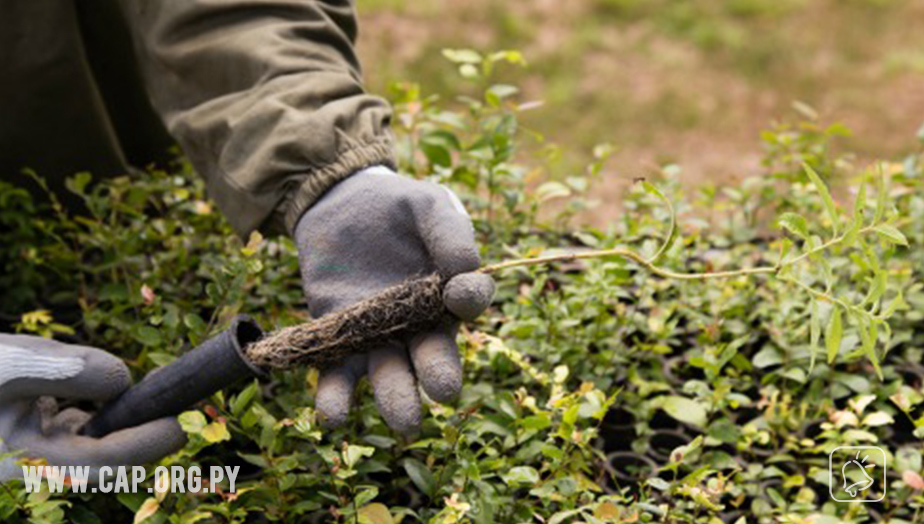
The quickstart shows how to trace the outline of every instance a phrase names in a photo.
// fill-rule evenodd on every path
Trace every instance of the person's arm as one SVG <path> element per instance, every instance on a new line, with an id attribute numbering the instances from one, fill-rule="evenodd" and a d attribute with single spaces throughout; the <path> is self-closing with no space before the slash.
<path id="1" fill-rule="evenodd" d="M 364 93 L 352 45 L 357 30 L 351 4 L 346 0 L 125 0 L 124 4 L 135 33 L 141 63 L 156 107 L 197 170 L 206 178 L 210 194 L 239 233 L 282 227 L 294 236 L 308 305 L 313 317 L 332 313 L 413 277 L 437 272 L 449 282 L 444 299 L 452 311 L 472 318 L 488 306 L 494 285 L 488 275 L 467 273 L 479 268 L 479 256 L 471 221 L 457 198 L 437 185 L 400 176 L 394 172 L 393 147 L 388 128 L 390 109 L 384 101 Z M 462 367 L 455 341 L 458 318 L 448 318 L 440 328 L 404 339 L 384 341 L 321 373 L 316 404 L 326 425 L 336 427 L 346 422 L 356 381 L 364 374 L 370 378 L 379 410 L 389 427 L 410 435 L 420 427 L 422 411 L 418 385 L 436 401 L 452 401 L 462 388 Z M 460 306 L 457 296 L 482 298 Z"/>
<path id="2" fill-rule="evenodd" d="M 353 45 L 357 30 L 352 4 L 347 0 L 126 0 L 121 3 L 134 33 L 135 45 L 150 96 L 169 130 L 207 183 L 209 193 L 238 233 L 245 236 L 255 229 L 292 232 L 300 216 L 333 184 L 369 165 L 394 166 L 392 141 L 388 128 L 391 111 L 385 100 L 364 93 Z"/>

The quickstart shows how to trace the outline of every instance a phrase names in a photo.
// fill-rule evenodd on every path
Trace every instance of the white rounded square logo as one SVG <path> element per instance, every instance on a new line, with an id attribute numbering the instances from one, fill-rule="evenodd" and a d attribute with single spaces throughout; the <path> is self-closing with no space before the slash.
<path id="1" fill-rule="evenodd" d="M 845 446 L 835 448 L 829 455 L 829 489 L 831 496 L 835 501 L 844 502 L 876 502 L 884 499 L 886 492 L 886 478 L 887 458 L 883 449 L 875 446 Z"/>

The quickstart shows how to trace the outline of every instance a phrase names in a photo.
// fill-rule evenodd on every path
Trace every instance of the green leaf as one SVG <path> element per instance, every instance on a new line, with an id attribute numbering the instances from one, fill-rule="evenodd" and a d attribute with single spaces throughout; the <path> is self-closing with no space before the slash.
<path id="1" fill-rule="evenodd" d="M 551 424 L 551 420 L 548 414 L 543 412 L 543 413 L 527 417 L 519 421 L 522 428 L 529 430 L 542 430 L 548 428 Z"/>
<path id="2" fill-rule="evenodd" d="M 567 197 L 571 195 L 571 190 L 565 184 L 555 181 L 552 181 L 541 184 L 537 189 L 535 194 L 536 198 L 539 202 L 543 202 L 557 198 Z"/>
<path id="3" fill-rule="evenodd" d="M 865 271 L 869 270 L 870 271 L 877 272 L 881 271 L 879 258 L 876 253 L 865 239 L 859 236 L 858 241 L 859 247 L 863 253 L 866 267 L 861 268 Z"/>
<path id="4" fill-rule="evenodd" d="M 216 421 L 208 424 L 202 429 L 201 434 L 206 441 L 210 443 L 215 443 L 230 440 L 231 436 L 225 423 Z"/>
<path id="5" fill-rule="evenodd" d="M 83 195 L 86 187 L 92 180 L 91 174 L 87 172 L 80 172 L 66 179 L 65 184 L 68 190 L 78 195 Z"/>
<path id="6" fill-rule="evenodd" d="M 723 418 L 710 424 L 707 433 L 709 437 L 728 444 L 734 444 L 741 435 L 741 430 L 737 425 L 727 418 Z"/>
<path id="7" fill-rule="evenodd" d="M 549 519 L 548 524 L 561 524 L 567 521 L 565 519 L 570 519 L 575 516 L 580 515 L 582 510 L 580 509 L 573 510 L 569 510 L 561 511 L 556 513 Z"/>
<path id="8" fill-rule="evenodd" d="M 495 62 L 500 61 L 505 61 L 509 63 L 524 66 L 526 65 L 526 61 L 521 52 L 516 50 L 503 50 L 491 54 L 490 59 Z"/>
<path id="9" fill-rule="evenodd" d="M 150 326 L 140 326 L 135 334 L 135 338 L 142 344 L 146 346 L 157 346 L 161 344 L 163 340 L 161 333 L 158 329 Z"/>
<path id="10" fill-rule="evenodd" d="M 375 447 L 383 449 L 388 449 L 394 446 L 398 442 L 394 439 L 383 435 L 377 435 L 371 434 L 363 437 L 363 440 L 368 443 Z"/>
<path id="11" fill-rule="evenodd" d="M 794 100 L 791 105 L 794 110 L 799 113 L 805 118 L 812 121 L 815 121 L 819 119 L 819 115 L 815 109 L 809 105 L 800 101 Z"/>
<path id="12" fill-rule="evenodd" d="M 207 421 L 203 413 L 199 411 L 188 411 L 182 413 L 178 416 L 178 420 L 183 430 L 188 433 L 199 434 L 205 427 L 207 425 Z"/>
<path id="13" fill-rule="evenodd" d="M 838 216 L 836 207 L 834 202 L 827 187 L 816 172 L 805 162 L 803 165 L 805 171 L 809 178 L 816 187 L 822 199 L 825 208 L 831 222 L 833 236 L 837 236 L 838 232 Z"/>
<path id="14" fill-rule="evenodd" d="M 471 49 L 443 49 L 442 52 L 443 56 L 454 63 L 469 64 L 477 64 L 482 62 L 483 58 L 481 54 Z"/>
<path id="15" fill-rule="evenodd" d="M 474 64 L 466 63 L 459 66 L 459 72 L 462 77 L 468 79 L 472 79 L 476 78 L 480 75 L 479 70 Z"/>
<path id="16" fill-rule="evenodd" d="M 351 445 L 353 444 L 347 446 L 347 448 L 343 454 L 346 465 L 351 469 L 355 467 L 363 457 L 372 457 L 375 451 L 374 447 L 369 446 Z"/>
<path id="17" fill-rule="evenodd" d="M 844 235 L 843 246 L 848 248 L 853 246 L 856 241 L 858 235 L 863 226 L 864 220 L 864 215 L 866 204 L 866 183 L 864 180 L 860 186 L 854 205 L 852 221 L 847 231 Z"/>
<path id="18" fill-rule="evenodd" d="M 908 246 L 908 243 L 907 239 L 903 233 L 893 226 L 886 224 L 882 224 L 875 227 L 874 231 L 878 234 L 880 238 L 890 243 L 897 244 L 904 246 Z"/>
<path id="19" fill-rule="evenodd" d="M 863 351 L 867 356 L 873 365 L 878 377 L 881 381 L 883 377 L 878 356 L 875 350 L 875 337 L 874 333 L 879 331 L 872 325 L 866 317 L 856 313 L 854 317 L 857 323 L 857 328 L 859 332 Z"/>
<path id="20" fill-rule="evenodd" d="M 378 488 L 374 486 L 366 486 L 356 494 L 354 498 L 354 504 L 358 507 L 362 507 L 369 503 L 373 500 L 378 496 L 379 492 Z"/>
<path id="21" fill-rule="evenodd" d="M 773 346 L 768 344 L 756 354 L 753 357 L 751 361 L 754 367 L 761 369 L 780 364 L 784 361 L 780 352 L 780 351 Z"/>
<path id="22" fill-rule="evenodd" d="M 884 172 L 881 163 L 877 167 L 878 171 L 877 182 L 877 203 L 873 220 L 873 224 L 877 224 L 882 221 L 882 220 L 885 215 L 887 204 L 887 192 Z"/>
<path id="23" fill-rule="evenodd" d="M 871 304 L 875 306 L 886 290 L 887 284 L 887 272 L 882 270 L 875 272 L 869 291 L 862 304 L 862 306 L 870 305 Z"/>
<path id="24" fill-rule="evenodd" d="M 786 259 L 793 246 L 792 241 L 788 238 L 783 237 L 780 241 L 780 252 L 778 260 L 776 265 L 781 265 Z"/>
<path id="25" fill-rule="evenodd" d="M 139 524 L 145 521 L 156 513 L 160 507 L 158 502 L 154 496 L 146 499 L 136 513 L 133 520 L 133 524 Z"/>
<path id="26" fill-rule="evenodd" d="M 653 263 L 657 262 L 661 257 L 673 244 L 677 240 L 676 214 L 671 202 L 662 191 L 652 184 L 644 180 L 641 183 L 643 188 L 646 192 L 655 196 L 661 200 L 667 206 L 670 216 L 668 232 L 665 239 L 662 243 L 657 252 L 653 255 L 649 261 Z"/>
<path id="27" fill-rule="evenodd" d="M 701 448 L 704 439 L 702 435 L 699 435 L 692 441 L 687 444 L 676 447 L 670 454 L 669 459 L 671 463 L 682 463 L 687 457 Z"/>
<path id="28" fill-rule="evenodd" d="M 452 165 L 452 157 L 450 151 L 440 144 L 429 143 L 425 141 L 421 141 L 419 147 L 424 154 L 431 165 L 443 167 L 448 167 Z"/>
<path id="29" fill-rule="evenodd" d="M 372 503 L 360 508 L 357 513 L 358 515 L 360 524 L 393 524 L 394 520 L 387 506 L 381 503 Z"/>
<path id="30" fill-rule="evenodd" d="M 431 493 L 434 487 L 434 481 L 433 476 L 425 464 L 414 458 L 406 458 L 402 463 L 403 468 L 416 486 L 422 492 L 428 495 Z"/>
<path id="31" fill-rule="evenodd" d="M 806 379 L 806 372 L 800 367 L 796 368 L 792 368 L 787 370 L 782 373 L 782 376 L 790 379 L 800 383 L 805 383 Z"/>
<path id="32" fill-rule="evenodd" d="M 832 312 L 831 318 L 826 329 L 825 338 L 827 353 L 827 360 L 830 365 L 835 361 L 840 347 L 843 334 L 842 317 L 841 309 L 838 306 Z"/>
<path id="33" fill-rule="evenodd" d="M 502 100 L 518 93 L 519 89 L 514 86 L 503 84 L 496 84 L 488 88 L 485 93 L 485 98 L 488 103 L 495 107 L 499 106 Z"/>
<path id="34" fill-rule="evenodd" d="M 704 427 L 708 421 L 707 413 L 704 407 L 695 401 L 685 397 L 677 396 L 666 396 L 662 398 L 660 407 L 669 415 L 679 421 L 698 427 Z"/>
<path id="35" fill-rule="evenodd" d="M 147 354 L 148 358 L 156 365 L 160 367 L 165 366 L 171 363 L 177 359 L 177 356 L 169 353 L 157 351 L 152 351 Z"/>
<path id="36" fill-rule="evenodd" d="M 905 306 L 906 304 L 903 297 L 902 291 L 898 289 L 898 294 L 890 303 L 882 313 L 881 312 L 880 318 L 887 319 L 892 315 L 901 307 Z"/>
<path id="37" fill-rule="evenodd" d="M 854 220 L 859 220 L 862 224 L 862 218 L 865 212 L 866 204 L 866 191 L 867 183 L 865 179 L 861 183 L 854 203 L 853 212 L 853 216 Z"/>
<path id="38" fill-rule="evenodd" d="M 519 466 L 510 469 L 508 472 L 502 475 L 504 480 L 508 485 L 513 484 L 520 484 L 533 485 L 538 483 L 540 479 L 539 473 L 532 467 L 528 466 Z"/>
<path id="39" fill-rule="evenodd" d="M 871 413 L 863 418 L 861 425 L 867 427 L 874 427 L 893 424 L 895 419 L 889 414 L 882 411 L 877 412 Z"/>
<path id="40" fill-rule="evenodd" d="M 237 395 L 231 404 L 231 411 L 233 415 L 238 416 L 243 413 L 259 390 L 259 384 L 257 380 L 254 380 L 253 382 Z"/>
<path id="41" fill-rule="evenodd" d="M 217 303 L 221 303 L 222 299 L 223 293 L 219 285 L 214 282 L 210 282 L 205 286 L 205 290 L 206 294 L 212 301 Z"/>
<path id="42" fill-rule="evenodd" d="M 183 320 L 185 326 L 189 329 L 195 334 L 199 335 L 204 333 L 207 328 L 207 324 L 205 322 L 200 316 L 193 313 L 188 314 L 184 315 Z"/>
<path id="43" fill-rule="evenodd" d="M 802 216 L 791 212 L 786 212 L 781 215 L 778 220 L 779 225 L 783 228 L 807 242 L 809 240 L 810 236 L 806 219 Z"/>
<path id="44" fill-rule="evenodd" d="M 811 304 L 810 333 L 810 361 L 809 374 L 813 371 L 815 366 L 817 350 L 819 346 L 819 342 L 821 335 L 821 325 L 819 309 L 817 300 L 812 300 Z"/>

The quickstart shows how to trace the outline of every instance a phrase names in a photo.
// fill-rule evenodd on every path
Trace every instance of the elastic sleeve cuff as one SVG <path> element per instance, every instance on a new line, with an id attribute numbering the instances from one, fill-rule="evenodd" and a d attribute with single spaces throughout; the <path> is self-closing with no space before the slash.
<path id="1" fill-rule="evenodd" d="M 273 215 L 270 229 L 282 229 L 291 236 L 301 216 L 328 190 L 338 182 L 368 167 L 379 165 L 396 170 L 396 162 L 394 154 L 394 146 L 390 138 L 384 137 L 376 141 L 347 150 L 340 154 L 337 161 L 309 172 L 301 183 L 285 195 Z"/>

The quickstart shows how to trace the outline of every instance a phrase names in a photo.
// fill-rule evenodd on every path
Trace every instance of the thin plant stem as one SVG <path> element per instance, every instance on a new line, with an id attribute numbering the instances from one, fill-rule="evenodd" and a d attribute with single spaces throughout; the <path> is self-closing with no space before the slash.
<path id="1" fill-rule="evenodd" d="M 791 260 L 785 262 L 784 265 L 793 265 L 816 253 L 824 251 L 835 245 L 844 241 L 847 236 L 846 232 L 845 234 L 836 237 L 796 257 Z M 875 226 L 870 225 L 862 228 L 857 231 L 857 235 L 861 235 L 873 230 Z"/>
<path id="2" fill-rule="evenodd" d="M 780 266 L 767 266 L 717 272 L 693 273 L 684 273 L 672 271 L 658 266 L 636 252 L 625 248 L 612 249 L 544 256 L 506 261 L 482 267 L 479 272 L 489 274 L 514 267 L 542 265 L 558 262 L 567 262 L 582 259 L 589 259 L 611 257 L 620 257 L 629 259 L 634 261 L 655 275 L 676 280 L 700 280 L 730 278 L 741 276 L 759 274 L 771 274 L 779 272 Z"/>
<path id="3" fill-rule="evenodd" d="M 657 266 L 654 262 L 659 256 L 647 258 L 632 250 L 624 248 L 617 248 L 532 257 L 501 262 L 482 267 L 479 272 L 489 274 L 515 267 L 542 265 L 559 262 L 567 262 L 582 259 L 592 259 L 610 257 L 619 257 L 629 259 L 637 263 L 653 274 L 666 278 L 677 280 L 701 280 L 731 278 L 763 274 L 778 274 L 783 268 L 795 265 L 811 256 L 829 249 L 843 242 L 848 235 L 844 234 L 834 238 L 791 259 L 782 261 L 774 266 L 762 266 L 715 272 L 691 273 L 676 272 Z M 856 234 L 863 234 L 873 230 L 875 226 L 867 226 L 859 230 Z M 828 295 L 811 289 L 812 294 L 824 296 L 832 301 L 837 301 Z"/>
<path id="4" fill-rule="evenodd" d="M 859 309 L 855 306 L 851 305 L 826 293 L 819 291 L 804 283 L 792 277 L 781 277 L 780 280 L 791 283 L 802 289 L 819 300 L 828 301 L 838 305 L 846 311 L 855 311 Z"/>

